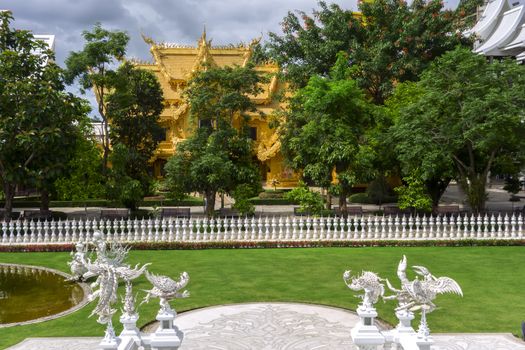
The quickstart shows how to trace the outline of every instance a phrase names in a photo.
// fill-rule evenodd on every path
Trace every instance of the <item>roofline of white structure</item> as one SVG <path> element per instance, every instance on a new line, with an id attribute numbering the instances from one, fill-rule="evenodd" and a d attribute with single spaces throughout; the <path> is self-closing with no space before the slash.
<path id="1" fill-rule="evenodd" d="M 507 5 L 507 0 L 489 0 L 484 10 L 482 15 L 474 27 L 469 30 L 464 34 L 467 36 L 476 35 L 482 40 L 486 40 L 497 26 L 500 15 L 506 11 L 509 7 Z"/>

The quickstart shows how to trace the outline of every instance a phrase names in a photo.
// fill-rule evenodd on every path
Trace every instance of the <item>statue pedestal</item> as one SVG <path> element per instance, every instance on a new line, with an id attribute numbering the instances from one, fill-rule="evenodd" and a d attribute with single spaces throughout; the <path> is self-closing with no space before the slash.
<path id="1" fill-rule="evenodd" d="M 359 350 L 377 350 L 377 347 L 385 343 L 385 338 L 376 326 L 374 321 L 377 316 L 377 313 L 374 307 L 366 307 L 361 304 L 357 310 L 357 313 L 360 318 L 359 323 L 352 329 L 351 334 L 352 340 Z"/>
<path id="2" fill-rule="evenodd" d="M 173 310 L 166 310 L 164 311 L 159 311 L 156 318 L 159 322 L 159 328 L 151 335 L 150 340 L 150 345 L 152 350 L 175 350 L 179 348 L 181 344 L 180 331 L 172 324 L 176 316 L 176 312 Z"/>
<path id="3" fill-rule="evenodd" d="M 117 349 L 119 345 L 119 343 L 117 339 L 109 340 L 109 341 L 105 339 L 99 343 L 99 348 L 102 350 L 106 350 Z"/>
<path id="4" fill-rule="evenodd" d="M 414 336 L 416 333 L 414 329 L 411 325 L 412 321 L 415 317 L 413 313 L 407 310 L 396 311 L 396 317 L 398 318 L 399 322 L 395 329 L 390 333 L 392 333 L 394 342 L 399 343 L 401 337 L 408 336 Z"/>
<path id="5" fill-rule="evenodd" d="M 431 349 L 431 345 L 434 344 L 432 337 L 425 337 L 423 338 L 418 336 L 415 341 L 415 342 L 419 348 L 419 350 L 429 350 Z"/>
<path id="6" fill-rule="evenodd" d="M 426 325 L 426 320 L 423 315 L 423 322 L 417 334 L 410 324 L 414 317 L 414 313 L 407 311 L 400 311 L 395 313 L 400 322 L 393 331 L 395 342 L 408 349 L 414 348 L 414 344 L 420 350 L 430 350 L 431 345 L 434 343 L 430 335 L 428 327 Z"/>
<path id="7" fill-rule="evenodd" d="M 124 328 L 121 333 L 120 336 L 121 338 L 126 337 L 131 337 L 135 340 L 140 340 L 140 332 L 138 328 L 136 327 L 136 323 L 138 319 L 139 318 L 137 314 L 130 315 L 126 314 L 124 314 L 120 317 L 120 321 Z"/>
<path id="8" fill-rule="evenodd" d="M 116 336 L 110 320 L 107 326 L 103 340 L 99 343 L 99 348 L 103 350 L 109 350 L 116 349 L 118 348 L 120 343 L 120 339 Z"/>

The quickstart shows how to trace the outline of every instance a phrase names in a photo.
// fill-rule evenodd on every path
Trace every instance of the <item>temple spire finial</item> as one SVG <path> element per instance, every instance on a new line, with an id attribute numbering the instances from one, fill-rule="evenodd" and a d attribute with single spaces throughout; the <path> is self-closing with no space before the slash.
<path id="1" fill-rule="evenodd" d="M 198 45 L 197 51 L 198 49 L 196 60 L 191 72 L 192 75 L 196 72 L 204 70 L 211 66 L 216 66 L 216 62 L 213 59 L 212 55 L 210 51 L 211 47 L 211 39 L 207 41 L 206 32 L 206 25 L 204 24 L 203 32 L 199 40 Z"/>
<path id="2" fill-rule="evenodd" d="M 204 22 L 203 27 L 203 31 L 200 39 L 199 40 L 199 47 L 204 45 L 205 46 L 210 44 L 208 43 L 207 38 L 206 25 Z"/>

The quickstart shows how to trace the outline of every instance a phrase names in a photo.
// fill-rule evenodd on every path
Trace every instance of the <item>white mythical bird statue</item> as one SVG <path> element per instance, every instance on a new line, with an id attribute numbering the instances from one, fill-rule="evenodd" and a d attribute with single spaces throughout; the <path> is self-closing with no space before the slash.
<path id="1" fill-rule="evenodd" d="M 122 298 L 123 306 L 123 317 L 132 317 L 136 314 L 135 305 L 136 299 L 133 295 L 132 286 L 132 281 L 142 275 L 146 270 L 150 263 L 146 263 L 140 269 L 138 263 L 133 269 L 128 266 L 120 266 L 115 268 L 118 277 L 124 281 L 126 285 L 126 290 L 124 298 Z"/>
<path id="2" fill-rule="evenodd" d="M 177 298 L 184 298 L 189 297 L 190 293 L 186 290 L 182 292 L 178 292 L 187 285 L 189 281 L 189 274 L 186 272 L 181 273 L 179 280 L 175 281 L 168 276 L 155 275 L 146 271 L 145 276 L 153 286 L 153 288 L 149 290 L 144 290 L 147 294 L 142 303 L 148 303 L 151 297 L 157 297 L 160 299 L 161 313 L 172 312 L 171 308 L 168 301 Z"/>
<path id="3" fill-rule="evenodd" d="M 370 308 L 383 296 L 385 291 L 384 286 L 381 282 L 384 281 L 378 275 L 372 272 L 368 271 L 364 271 L 359 275 L 355 276 L 351 276 L 351 270 L 346 270 L 343 275 L 343 279 L 345 283 L 351 290 L 358 291 L 363 290 L 365 293 L 362 295 L 356 295 L 363 300 L 362 304 L 364 308 Z"/>
<path id="4" fill-rule="evenodd" d="M 146 269 L 149 264 L 144 265 L 140 268 L 138 264 L 133 268 L 124 263 L 129 251 L 129 247 L 124 247 L 120 243 L 112 242 L 107 250 L 107 243 L 103 238 L 102 233 L 96 232 L 92 243 L 94 247 L 95 259 L 83 257 L 83 264 L 86 270 L 82 277 L 85 279 L 96 276 L 96 281 L 90 285 L 93 291 L 88 297 L 89 301 L 98 300 L 97 304 L 89 316 L 98 315 L 97 322 L 107 325 L 104 341 L 114 341 L 115 336 L 112 324 L 112 317 L 117 311 L 112 306 L 117 300 L 117 292 L 119 279 L 125 280 L 126 286 L 126 295 L 123 300 L 124 304 L 124 314 L 130 317 L 135 315 L 135 300 L 132 294 L 132 285 L 131 281 L 139 277 Z"/>
<path id="5" fill-rule="evenodd" d="M 96 281 L 90 285 L 93 291 L 88 297 L 89 302 L 98 298 L 97 304 L 89 316 L 98 315 L 97 323 L 106 324 L 111 321 L 111 317 L 117 311 L 111 307 L 117 300 L 118 277 L 116 267 L 106 264 L 91 263 L 88 258 L 87 267 L 88 271 L 87 273 L 98 276 L 97 277 Z"/>
<path id="6" fill-rule="evenodd" d="M 389 300 L 397 299 L 398 303 L 396 311 L 404 311 L 411 312 L 421 310 L 422 317 L 418 333 L 428 338 L 429 330 L 426 321 L 426 314 L 435 310 L 436 306 L 433 302 L 437 294 L 452 293 L 463 296 L 462 290 L 457 282 L 451 278 L 447 277 L 436 277 L 430 273 L 428 269 L 422 266 L 413 266 L 414 272 L 418 275 L 415 280 L 409 281 L 406 275 L 407 260 L 404 255 L 398 266 L 397 274 L 401 282 L 401 289 L 394 288 L 388 280 L 386 280 L 388 288 L 396 294 L 389 296 L 383 298 Z M 423 279 L 418 279 L 420 275 Z"/>
<path id="7" fill-rule="evenodd" d="M 129 252 L 130 248 L 122 245 L 121 243 L 113 241 L 108 244 L 103 235 L 100 231 L 95 231 L 93 235 L 92 241 L 84 243 L 80 241 L 75 244 L 75 252 L 71 252 L 72 260 L 68 262 L 73 276 L 69 280 L 86 280 L 97 275 L 88 271 L 87 264 L 88 256 L 92 257 L 90 263 L 92 262 L 94 256 L 94 264 L 106 264 L 121 268 L 123 266 L 129 268 L 124 262 Z M 88 248 L 92 245 L 92 249 Z"/>
<path id="8" fill-rule="evenodd" d="M 86 261 L 86 256 L 88 252 L 88 246 L 80 241 L 75 244 L 75 252 L 70 253 L 72 260 L 67 263 L 70 267 L 71 272 L 73 276 L 68 280 L 77 281 L 82 281 L 83 275 L 87 272 Z"/>

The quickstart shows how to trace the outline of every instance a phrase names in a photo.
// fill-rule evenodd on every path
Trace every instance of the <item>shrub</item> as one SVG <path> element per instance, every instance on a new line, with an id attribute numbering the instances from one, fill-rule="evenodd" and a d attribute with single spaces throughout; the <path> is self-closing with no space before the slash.
<path id="1" fill-rule="evenodd" d="M 237 210 L 241 215 L 253 215 L 255 212 L 255 206 L 249 199 L 253 196 L 257 194 L 257 190 L 250 185 L 246 184 L 241 184 L 236 187 L 232 194 L 232 196 L 235 201 L 232 207 Z"/>
<path id="2" fill-rule="evenodd" d="M 303 183 L 305 182 L 300 182 L 298 187 L 295 188 L 289 192 L 284 195 L 285 199 L 293 201 L 300 205 L 300 212 L 307 212 L 313 215 L 322 215 L 324 207 L 324 202 L 322 197 L 319 193 L 310 191 L 308 187 Z"/>
<path id="3" fill-rule="evenodd" d="M 390 202 L 395 202 L 397 199 L 390 186 L 386 180 L 385 177 L 381 176 L 370 183 L 366 189 L 366 193 L 370 202 L 374 204 L 379 205 Z"/>
<path id="4" fill-rule="evenodd" d="M 138 204 L 143 198 L 144 194 L 141 182 L 126 176 L 118 180 L 111 183 L 113 184 L 109 187 L 108 192 L 111 198 L 118 201 L 122 204 L 127 208 L 134 210 L 138 208 Z"/>
<path id="5" fill-rule="evenodd" d="M 432 209 L 432 200 L 426 189 L 425 185 L 422 179 L 416 173 L 414 174 L 403 178 L 407 185 L 400 186 L 395 188 L 395 192 L 399 194 L 398 200 L 400 210 L 401 209 L 405 209 L 420 210 L 430 212 Z"/>
<path id="6" fill-rule="evenodd" d="M 504 190 L 513 195 L 517 194 L 520 191 L 521 187 L 519 178 L 516 176 L 510 176 L 505 179 L 505 184 L 503 188 Z M 513 197 L 515 196 L 511 196 L 511 198 Z"/>
<path id="7" fill-rule="evenodd" d="M 352 194 L 349 198 L 349 202 L 352 203 L 370 204 L 371 202 L 367 194 L 365 193 L 355 193 L 357 194 Z"/>
<path id="8" fill-rule="evenodd" d="M 282 199 L 285 193 L 283 190 L 278 190 L 274 191 L 266 191 L 259 193 L 258 198 L 263 199 Z"/>

